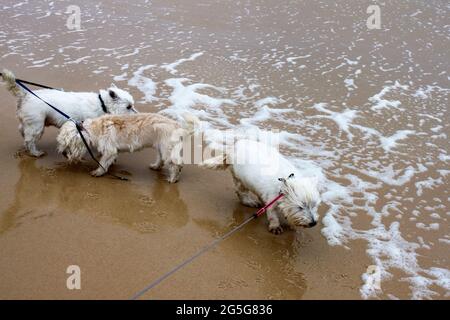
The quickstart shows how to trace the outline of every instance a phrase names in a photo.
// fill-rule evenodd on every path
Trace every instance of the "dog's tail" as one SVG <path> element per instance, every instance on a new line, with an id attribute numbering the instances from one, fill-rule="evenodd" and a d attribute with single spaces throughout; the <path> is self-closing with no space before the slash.
<path id="1" fill-rule="evenodd" d="M 62 154 L 67 157 L 68 161 L 72 163 L 81 161 L 87 150 L 80 136 L 75 124 L 71 121 L 66 121 L 64 125 L 61 128 L 57 137 L 57 145 L 58 152 Z M 84 138 L 88 139 L 87 134 Z"/>
<path id="2" fill-rule="evenodd" d="M 214 157 L 205 160 L 199 164 L 199 166 L 205 168 L 215 170 L 225 170 L 230 166 L 227 155 L 223 153 Z"/>
<path id="3" fill-rule="evenodd" d="M 194 115 L 190 113 L 183 113 L 182 117 L 184 121 L 183 126 L 182 126 L 185 131 L 185 135 L 189 136 L 194 134 L 200 129 L 201 125 L 199 118 Z"/>
<path id="4" fill-rule="evenodd" d="M 10 71 L 6 69 L 5 68 L 2 72 L 2 77 L 7 86 L 7 90 L 11 92 L 14 96 L 19 97 L 23 95 L 23 93 L 17 85 L 15 75 Z"/>
<path id="5" fill-rule="evenodd" d="M 212 150 L 216 155 L 201 162 L 199 166 L 204 168 L 216 170 L 224 170 L 228 168 L 229 164 L 228 160 L 229 156 L 225 153 L 221 152 L 223 151 L 213 140 L 209 138 L 200 121 L 196 116 L 189 113 L 182 114 L 184 121 L 183 129 L 186 136 L 189 136 L 197 134 L 201 134 L 202 136 L 204 146 Z"/>

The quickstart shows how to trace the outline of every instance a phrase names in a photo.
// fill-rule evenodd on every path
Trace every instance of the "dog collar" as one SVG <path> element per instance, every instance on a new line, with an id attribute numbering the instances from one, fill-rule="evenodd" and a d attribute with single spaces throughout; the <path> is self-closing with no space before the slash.
<path id="1" fill-rule="evenodd" d="M 105 113 L 109 113 L 103 99 L 102 98 L 100 93 L 99 92 L 98 97 L 99 98 L 101 105 L 101 107 L 104 112 Z"/>

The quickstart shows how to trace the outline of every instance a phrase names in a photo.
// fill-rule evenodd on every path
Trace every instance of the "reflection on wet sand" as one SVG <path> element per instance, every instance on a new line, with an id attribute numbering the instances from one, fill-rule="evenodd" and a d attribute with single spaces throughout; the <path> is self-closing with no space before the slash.
<path id="1" fill-rule="evenodd" d="M 24 223 L 31 223 L 36 219 L 49 218 L 61 211 L 77 214 L 81 213 L 95 216 L 133 229 L 142 233 L 155 232 L 169 228 L 179 228 L 185 225 L 188 221 L 187 207 L 180 197 L 177 185 L 170 185 L 164 181 L 156 178 L 150 187 L 142 188 L 131 183 L 105 178 L 92 178 L 84 172 L 85 168 L 63 164 L 53 168 L 42 167 L 37 164 L 37 160 L 24 156 L 20 161 L 18 166 L 21 174 L 15 188 L 14 199 L 11 205 L 0 217 L 0 233 L 3 233 Z"/>
<path id="2" fill-rule="evenodd" d="M 207 171 L 187 166 L 183 174 L 183 183 L 173 185 L 140 165 L 146 154 L 132 158 L 135 162 L 125 162 L 132 173 L 132 182 L 125 182 L 109 178 L 92 178 L 86 165 L 55 164 L 55 159 L 52 154 L 44 159 L 37 160 L 24 156 L 17 160 L 20 175 L 16 184 L 11 186 L 14 191 L 12 202 L 0 218 L 0 232 L 6 256 L 24 248 L 30 252 L 19 256 L 20 261 L 5 260 L 0 267 L 4 272 L 14 272 L 23 277 L 23 282 L 5 281 L 1 297 L 22 297 L 28 282 L 34 288 L 41 286 L 43 281 L 72 261 L 74 251 L 93 285 L 86 288 L 80 297 L 114 297 L 125 298 L 139 290 L 148 283 L 187 258 L 253 213 L 254 209 L 241 206 L 235 196 L 227 173 Z M 341 259 L 327 254 L 327 245 L 317 232 L 301 233 L 289 232 L 277 237 L 268 232 L 264 220 L 254 221 L 170 279 L 143 298 L 209 298 L 226 299 L 237 298 L 298 299 L 307 294 L 311 286 L 328 280 L 305 275 L 305 267 L 321 270 L 326 263 L 318 259 Z M 45 290 L 29 296 L 46 297 L 66 293 L 54 278 Z M 44 253 L 54 264 L 51 270 L 38 259 Z M 29 278 L 27 266 L 29 261 L 33 261 L 36 276 Z M 13 285 L 18 288 L 14 294 L 4 288 Z M 114 283 L 105 285 L 106 278 L 114 276 Z M 105 274 L 105 269 L 112 264 L 116 266 Z M 118 284 L 123 290 L 111 290 Z M 114 169 L 119 173 L 121 168 L 119 164 Z M 183 288 L 174 292 L 173 287 Z M 354 279 L 350 279 L 354 289 Z M 120 269 L 121 277 L 116 276 Z"/>

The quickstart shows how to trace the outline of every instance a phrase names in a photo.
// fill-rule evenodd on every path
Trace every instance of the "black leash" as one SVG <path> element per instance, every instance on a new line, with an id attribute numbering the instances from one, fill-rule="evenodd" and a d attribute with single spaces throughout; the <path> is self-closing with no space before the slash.
<path id="1" fill-rule="evenodd" d="M 26 84 L 30 85 L 47 89 L 62 91 L 62 89 L 50 87 L 48 86 L 36 83 L 25 80 L 20 79 L 16 79 L 16 81 L 19 81 Z M 0 72 L 0 77 L 2 77 L 3 73 Z"/>
<path id="2" fill-rule="evenodd" d="M 129 179 L 114 174 L 107 171 L 99 161 L 95 157 L 84 136 L 82 132 L 84 130 L 82 123 L 73 119 L 68 115 L 62 111 L 41 98 L 37 95 L 30 89 L 24 85 L 25 81 L 20 80 L 16 78 L 16 83 L 24 90 L 40 100 L 64 117 L 69 121 L 74 123 L 79 134 L 84 144 L 87 149 L 90 156 L 105 172 L 107 174 L 116 178 L 124 181 L 128 181 Z M 49 90 L 53 88 L 47 87 Z M 45 87 L 41 85 L 37 86 Z M 1 77 L 1 72 L 0 75 Z"/>
<path id="3" fill-rule="evenodd" d="M 16 83 L 22 88 L 26 91 L 40 100 L 46 104 L 61 115 L 67 119 L 75 123 L 76 124 L 78 124 L 78 122 L 62 111 L 52 105 L 46 101 L 41 98 L 37 95 L 30 89 L 23 84 L 21 80 L 16 79 Z"/>

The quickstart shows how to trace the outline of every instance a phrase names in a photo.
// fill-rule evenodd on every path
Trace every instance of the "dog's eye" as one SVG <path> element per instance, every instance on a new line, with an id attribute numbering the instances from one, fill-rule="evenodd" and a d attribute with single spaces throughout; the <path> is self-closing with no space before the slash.
<path id="1" fill-rule="evenodd" d="M 303 210 L 304 208 L 300 206 L 298 208 L 299 210 Z"/>
<path id="2" fill-rule="evenodd" d="M 131 104 L 127 106 L 128 111 L 129 110 L 132 109 L 132 105 Z"/>

